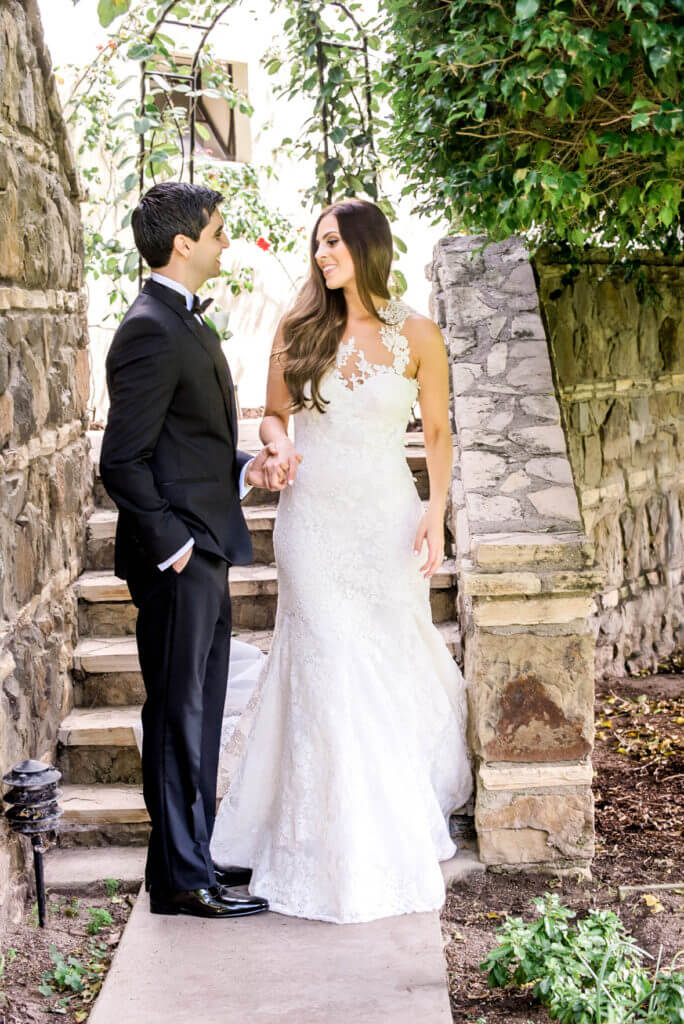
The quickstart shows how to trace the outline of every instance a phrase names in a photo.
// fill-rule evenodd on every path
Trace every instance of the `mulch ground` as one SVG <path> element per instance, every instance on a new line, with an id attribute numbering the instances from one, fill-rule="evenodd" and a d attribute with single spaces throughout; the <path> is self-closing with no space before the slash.
<path id="1" fill-rule="evenodd" d="M 657 957 L 660 946 L 665 967 L 684 949 L 684 884 L 680 892 L 654 890 L 645 901 L 643 893 L 630 894 L 621 902 L 618 886 L 684 882 L 684 678 L 680 656 L 662 668 L 671 670 L 650 678 L 628 678 L 598 685 L 596 697 L 597 739 L 593 757 L 597 852 L 592 867 L 592 882 L 546 876 L 486 873 L 459 884 L 447 897 L 442 918 L 453 1021 L 475 1024 L 525 1024 L 551 1021 L 547 1012 L 526 991 L 489 989 L 479 964 L 497 944 L 496 930 L 507 914 L 532 920 L 536 915 L 531 899 L 551 890 L 581 916 L 592 908 L 613 909 L 643 949 Z M 677 962 L 681 969 L 684 953 Z"/>
<path id="2" fill-rule="evenodd" d="M 133 905 L 134 896 L 120 891 L 107 893 L 103 883 L 95 894 L 60 896 L 48 893 L 48 911 L 45 929 L 38 928 L 36 905 L 28 903 L 23 923 L 5 930 L 0 951 L 0 1024 L 54 1024 L 58 1020 L 73 1024 L 82 1024 L 87 1018 Z M 68 985 L 63 992 L 53 991 L 47 996 L 38 991 L 45 982 L 44 973 L 51 972 L 54 978 L 55 970 L 66 980 L 84 987 L 80 993 Z M 88 934 L 88 928 L 99 910 L 110 914 L 111 922 L 98 927 L 96 934 Z M 51 947 L 58 949 L 65 961 L 61 973 L 51 956 Z M 78 964 L 78 968 L 68 961 L 72 956 Z"/>

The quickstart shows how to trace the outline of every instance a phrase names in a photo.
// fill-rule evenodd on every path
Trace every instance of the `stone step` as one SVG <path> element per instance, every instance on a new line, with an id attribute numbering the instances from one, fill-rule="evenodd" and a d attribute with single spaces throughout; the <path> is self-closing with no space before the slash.
<path id="1" fill-rule="evenodd" d="M 67 784 L 62 787 L 60 803 L 64 811 L 62 822 L 68 826 L 124 823 L 128 824 L 149 822 L 149 817 L 143 799 L 142 788 L 138 785 L 120 785 L 98 786 Z"/>
<path id="2" fill-rule="evenodd" d="M 74 586 L 79 600 L 79 634 L 83 637 L 108 637 L 134 634 L 137 611 L 131 602 L 127 584 L 108 570 L 85 571 Z M 274 624 L 277 600 L 277 570 L 275 565 L 255 564 L 231 568 L 230 579 L 233 625 L 242 629 L 257 630 L 271 629 Z M 449 558 L 432 578 L 430 596 L 433 619 L 436 623 L 455 619 L 455 561 Z"/>
<path id="3" fill-rule="evenodd" d="M 146 857 L 146 849 L 139 847 L 114 846 L 105 848 L 65 849 L 51 848 L 45 859 L 45 879 L 47 887 L 52 893 L 84 895 L 101 895 L 105 890 L 105 880 L 115 879 L 119 884 L 118 893 L 135 892 L 143 881 Z M 459 881 L 473 873 L 484 873 L 487 867 L 480 862 L 476 852 L 464 847 L 452 860 L 441 863 L 446 885 Z"/>
<path id="4" fill-rule="evenodd" d="M 115 848 L 145 845 L 149 832 L 149 818 L 143 797 L 141 785 L 92 785 L 68 783 L 62 786 L 60 801 L 64 814 L 61 820 L 58 838 L 60 848 L 113 846 Z M 464 845 L 470 849 L 460 849 L 457 855 L 472 865 L 472 870 L 485 871 L 484 865 L 480 865 L 476 850 L 478 844 L 469 842 Z M 449 875 L 448 869 L 455 867 L 452 862 L 444 862 L 445 880 L 458 877 L 458 871 Z M 120 877 L 116 874 L 108 874 L 100 877 Z"/>
<path id="5" fill-rule="evenodd" d="M 420 497 L 426 500 L 429 495 L 429 485 L 423 432 L 407 432 L 405 442 L 405 451 L 408 464 L 413 474 Z M 91 446 L 91 456 L 95 473 L 94 497 L 96 505 L 101 508 L 113 510 L 115 506 L 103 487 L 99 472 L 99 457 L 102 435 L 101 431 L 89 431 Z M 246 496 L 242 503 L 244 507 L 277 505 L 279 493 L 253 488 Z M 240 438 L 239 447 L 250 453 L 256 453 L 260 447 L 253 424 L 243 420 L 241 424 L 241 433 L 246 429 L 245 436 Z"/>
<path id="6" fill-rule="evenodd" d="M 107 570 L 85 571 L 75 583 L 77 596 L 82 600 L 89 603 L 116 602 L 130 602 L 130 594 L 126 582 Z M 230 584 L 231 598 L 277 594 L 277 570 L 275 565 L 254 565 L 236 566 L 230 570 Z M 454 560 L 448 559 L 430 579 L 431 589 L 450 589 L 455 583 L 456 569 Z"/>
<path id="7" fill-rule="evenodd" d="M 90 516 L 87 526 L 87 565 L 90 570 L 112 569 L 114 565 L 114 545 L 118 514 L 114 508 L 98 507 Z M 276 505 L 255 505 L 244 508 L 244 514 L 251 536 L 254 552 L 254 562 L 259 563 L 270 563 L 274 561 L 273 540 L 272 536 L 276 513 Z"/>
<path id="8" fill-rule="evenodd" d="M 126 582 L 116 577 L 111 570 L 97 570 L 84 572 L 75 584 L 77 596 L 87 603 L 114 603 L 130 601 L 130 594 Z M 230 572 L 230 584 L 231 598 L 254 596 L 265 594 L 277 594 L 277 574 L 275 566 L 271 565 L 234 566 Z"/>
<path id="9" fill-rule="evenodd" d="M 87 557 L 86 562 L 88 570 L 101 570 L 114 569 L 114 545 L 118 513 L 114 508 L 97 507 L 88 520 L 86 535 L 87 539 Z M 264 504 L 243 507 L 245 518 L 250 532 L 254 553 L 254 562 L 258 564 L 272 564 L 275 560 L 273 533 L 277 511 L 277 505 Z M 447 534 L 447 553 L 452 553 L 450 538 Z"/>
<path id="10" fill-rule="evenodd" d="M 111 641 L 104 648 L 101 641 L 81 641 L 75 659 L 81 665 L 86 664 L 93 668 L 107 667 L 111 671 L 99 673 L 96 678 L 103 681 L 100 690 L 94 694 L 105 698 L 87 707 L 77 706 L 63 720 L 58 735 L 58 766 L 66 782 L 76 784 L 139 784 L 141 780 L 141 767 L 134 729 L 139 720 L 144 691 L 140 673 L 132 670 L 137 664 L 134 637 Z M 438 627 L 445 642 L 452 652 L 460 645 L 460 638 L 457 623 L 450 623 Z M 120 665 L 125 665 L 132 680 L 127 687 L 121 683 L 121 673 L 116 671 Z M 112 680 L 112 696 L 106 688 L 108 678 Z M 260 646 L 266 648 L 271 639 L 263 638 Z M 130 704 L 120 703 L 125 696 L 129 696 Z"/>
<path id="11" fill-rule="evenodd" d="M 134 635 L 117 637 L 90 637 L 80 640 L 74 652 L 73 669 L 74 702 L 77 707 L 115 707 L 127 705 L 142 704 L 145 698 Z M 449 621 L 436 624 L 451 654 L 460 661 L 462 653 L 460 628 L 456 621 Z M 257 646 L 265 653 L 269 652 L 272 636 L 272 630 L 255 631 L 236 630 L 233 635 L 238 639 Z"/>
<path id="12" fill-rule="evenodd" d="M 135 638 L 131 636 L 104 638 L 85 638 L 80 640 L 74 652 L 73 668 L 87 674 L 114 674 L 124 672 L 139 672 L 139 663 Z M 259 647 L 265 653 L 269 653 L 272 636 L 272 631 L 244 631 L 234 631 L 235 638 Z M 458 654 L 457 648 L 460 643 L 460 630 L 457 622 L 444 622 L 436 625 L 452 655 Z"/>
<path id="13" fill-rule="evenodd" d="M 75 850 L 54 848 L 50 849 L 45 859 L 45 878 L 48 889 L 53 893 L 87 896 L 102 895 L 105 891 L 105 880 L 115 879 L 119 883 L 117 893 L 137 892 L 144 876 L 146 852 L 142 847 L 115 847 Z"/>
<path id="14" fill-rule="evenodd" d="M 132 706 L 97 708 L 88 709 L 78 708 L 69 713 L 62 722 L 58 734 L 58 742 L 65 746 L 95 746 L 136 747 L 133 725 L 139 720 L 140 706 Z"/>
<path id="15" fill-rule="evenodd" d="M 145 698 L 134 635 L 133 636 L 90 637 L 80 640 L 74 652 L 73 669 L 73 693 L 75 705 L 88 707 L 142 704 Z M 232 635 L 247 643 L 254 644 L 266 654 L 270 648 L 272 631 L 235 630 Z"/>
<path id="16" fill-rule="evenodd" d="M 149 818 L 140 785 L 90 785 L 64 784 L 60 803 L 64 811 L 58 834 L 58 846 L 63 849 L 72 849 L 77 847 L 146 846 L 150 831 Z"/>

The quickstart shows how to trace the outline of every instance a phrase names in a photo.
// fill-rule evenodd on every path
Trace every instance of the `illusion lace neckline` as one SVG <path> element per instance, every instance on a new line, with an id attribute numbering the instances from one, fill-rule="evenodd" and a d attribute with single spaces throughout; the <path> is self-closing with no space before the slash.
<path id="1" fill-rule="evenodd" d="M 386 364 L 370 361 L 352 336 L 339 345 L 333 369 L 333 377 L 342 384 L 347 391 L 354 392 L 358 387 L 374 377 L 390 374 L 400 377 L 419 389 L 418 379 L 405 376 L 405 371 L 410 362 L 410 352 L 408 340 L 401 332 L 403 325 L 411 310 L 408 305 L 398 300 L 389 300 L 387 304 L 377 311 L 383 322 L 379 330 L 380 340 L 393 357 L 391 362 Z M 347 364 L 351 364 L 346 374 Z"/>

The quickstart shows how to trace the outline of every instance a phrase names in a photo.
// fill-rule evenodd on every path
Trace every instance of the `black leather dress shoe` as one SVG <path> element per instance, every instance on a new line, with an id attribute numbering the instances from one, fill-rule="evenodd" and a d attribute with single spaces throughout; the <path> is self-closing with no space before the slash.
<path id="1" fill-rule="evenodd" d="M 224 868 L 220 868 L 216 865 L 214 865 L 215 874 L 217 883 L 223 886 L 231 886 L 246 885 L 250 882 L 252 875 L 252 869 L 250 868 L 231 865 Z"/>
<path id="2" fill-rule="evenodd" d="M 263 898 L 237 893 L 218 885 L 210 888 L 202 888 L 190 891 L 166 891 L 153 888 L 150 891 L 150 909 L 153 914 L 172 915 L 183 914 L 207 918 L 230 918 L 250 915 L 268 910 L 268 902 Z"/>

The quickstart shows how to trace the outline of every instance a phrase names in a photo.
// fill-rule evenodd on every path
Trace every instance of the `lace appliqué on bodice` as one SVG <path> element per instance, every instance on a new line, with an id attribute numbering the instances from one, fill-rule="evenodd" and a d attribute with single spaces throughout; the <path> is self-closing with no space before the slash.
<path id="1" fill-rule="evenodd" d="M 405 372 L 410 362 L 410 352 L 408 340 L 401 332 L 404 323 L 411 311 L 409 306 L 399 300 L 390 300 L 386 306 L 378 310 L 378 314 L 384 322 L 380 329 L 380 337 L 383 344 L 392 356 L 392 362 L 387 364 L 369 361 L 365 354 L 357 345 L 354 336 L 340 344 L 337 355 L 333 372 L 335 378 L 349 390 L 353 391 L 357 387 L 377 375 L 391 373 L 410 381 L 418 389 L 417 379 L 405 377 Z"/>

